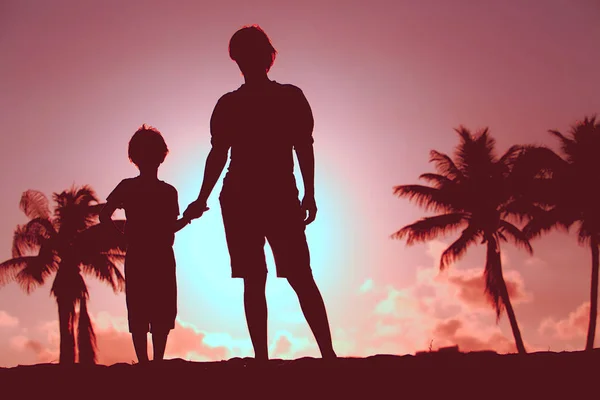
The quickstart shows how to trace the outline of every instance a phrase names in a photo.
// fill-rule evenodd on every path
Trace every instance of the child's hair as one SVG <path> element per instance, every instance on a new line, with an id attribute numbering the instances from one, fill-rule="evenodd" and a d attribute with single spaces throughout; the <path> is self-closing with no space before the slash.
<path id="1" fill-rule="evenodd" d="M 162 135 L 156 128 L 143 124 L 135 133 L 129 141 L 128 154 L 130 161 L 139 167 L 141 165 L 160 165 L 165 159 L 169 151 Z"/>

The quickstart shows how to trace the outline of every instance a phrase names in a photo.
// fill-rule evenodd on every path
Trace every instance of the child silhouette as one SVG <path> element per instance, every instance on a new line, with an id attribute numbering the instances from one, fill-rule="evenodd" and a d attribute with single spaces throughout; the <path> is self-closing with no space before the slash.
<path id="1" fill-rule="evenodd" d="M 122 180 L 109 195 L 100 216 L 100 223 L 112 222 L 112 215 L 116 209 L 124 209 L 126 218 L 124 234 L 127 244 L 125 263 L 126 297 L 129 329 L 139 363 L 149 362 L 147 351 L 147 332 L 152 333 L 153 351 L 153 360 L 163 360 L 168 334 L 174 328 L 177 309 L 176 265 L 173 248 L 175 233 L 192 221 L 186 217 L 178 219 L 180 213 L 177 189 L 158 178 L 158 169 L 168 153 L 168 148 L 160 132 L 154 128 L 144 124 L 135 133 L 129 143 L 128 153 L 130 161 L 136 165 L 140 172 L 139 176 Z"/>

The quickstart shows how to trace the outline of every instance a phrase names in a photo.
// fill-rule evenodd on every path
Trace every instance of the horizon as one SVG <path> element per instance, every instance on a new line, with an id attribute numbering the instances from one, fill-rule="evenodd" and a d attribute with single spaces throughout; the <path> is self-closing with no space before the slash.
<path id="1" fill-rule="evenodd" d="M 0 100 L 5 156 L 0 159 L 4 192 L 0 202 L 0 260 L 9 260 L 14 228 L 28 220 L 18 207 L 21 194 L 30 188 L 50 195 L 73 186 L 91 185 L 102 203 L 121 179 L 138 175 L 127 157 L 127 141 L 144 122 L 159 129 L 170 150 L 158 176 L 178 189 L 180 211 L 197 197 L 210 144 L 209 117 L 220 96 L 239 87 L 244 79 L 226 51 L 231 34 L 244 25 L 259 24 L 279 51 L 269 78 L 301 87 L 311 106 L 315 121 L 315 184 L 318 215 L 307 231 L 314 276 L 324 297 L 337 355 L 362 357 L 377 354 L 413 354 L 427 349 L 458 345 L 461 350 L 516 351 L 506 313 L 498 321 L 483 292 L 484 245 L 477 245 L 445 272 L 439 273 L 440 254 L 458 234 L 412 246 L 389 237 L 399 229 L 429 214 L 413 203 L 393 196 L 393 186 L 420 183 L 419 174 L 436 171 L 429 161 L 430 149 L 452 155 L 460 140 L 454 129 L 463 125 L 473 133 L 488 126 L 500 155 L 514 144 L 537 144 L 558 150 L 558 142 L 547 131 L 554 128 L 565 134 L 579 119 L 600 114 L 600 55 L 591 51 L 600 35 L 600 5 L 593 1 L 548 1 L 543 6 L 513 1 L 501 3 L 376 1 L 365 7 L 353 2 L 342 8 L 330 2 L 308 1 L 296 6 L 267 0 L 250 4 L 237 0 L 207 6 L 191 2 L 135 1 L 94 5 L 61 0 L 50 3 L 12 1 L 0 5 L 0 51 L 4 56 Z M 224 172 L 208 200 L 209 212 L 175 235 L 179 299 L 178 325 L 168 338 L 166 357 L 200 361 L 253 356 L 243 311 L 243 282 L 232 278 L 218 200 Z M 533 257 L 511 244 L 502 244 L 503 269 L 527 350 L 582 350 L 585 346 L 591 268 L 589 248 L 578 245 L 576 233 L 554 232 L 532 241 Z M 28 296 L 15 282 L 0 287 L 0 367 L 58 360 L 57 308 L 48 282 Z M 318 349 L 288 282 L 275 278 L 271 250 L 265 245 L 268 267 L 269 343 L 271 357 L 287 359 L 319 355 Z M 89 308 L 98 340 L 98 362 L 106 365 L 136 359 L 127 327 L 125 297 L 91 276 L 85 276 L 90 292 Z M 295 171 L 300 193 L 304 190 L 296 161 Z"/>

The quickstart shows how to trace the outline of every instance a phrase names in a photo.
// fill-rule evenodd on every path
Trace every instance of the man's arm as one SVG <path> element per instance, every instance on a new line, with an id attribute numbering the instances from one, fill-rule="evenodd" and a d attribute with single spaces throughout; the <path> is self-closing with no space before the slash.
<path id="1" fill-rule="evenodd" d="M 296 130 L 294 133 L 294 148 L 296 152 L 304 184 L 304 196 L 302 202 L 302 207 L 305 217 L 305 224 L 307 225 L 313 222 L 316 217 L 317 209 L 315 199 L 314 177 L 315 171 L 315 161 L 313 144 L 314 142 L 313 136 L 314 120 L 310 105 L 300 88 L 294 87 L 293 100 L 293 105 L 296 117 L 294 124 Z"/>
<path id="2" fill-rule="evenodd" d="M 314 187 L 314 173 L 315 167 L 314 150 L 312 144 L 305 144 L 295 147 L 295 148 L 304 184 L 304 196 L 302 202 L 302 209 L 305 214 L 309 213 L 305 220 L 305 224 L 307 225 L 311 223 L 315 220 L 317 211 Z"/>
<path id="3" fill-rule="evenodd" d="M 230 123 L 232 117 L 228 103 L 228 95 L 224 95 L 219 99 L 211 116 L 210 125 L 212 147 L 206 160 L 203 180 L 198 198 L 188 206 L 184 213 L 184 217 L 199 218 L 207 208 L 206 203 L 227 162 L 229 148 L 231 147 L 230 136 L 231 132 Z"/>
<path id="4" fill-rule="evenodd" d="M 209 210 L 206 206 L 208 199 L 222 172 L 227 162 L 228 154 L 228 148 L 222 147 L 215 147 L 213 146 L 206 160 L 203 180 L 200 192 L 198 198 L 188 206 L 184 213 L 184 217 L 199 218 L 205 210 Z"/>

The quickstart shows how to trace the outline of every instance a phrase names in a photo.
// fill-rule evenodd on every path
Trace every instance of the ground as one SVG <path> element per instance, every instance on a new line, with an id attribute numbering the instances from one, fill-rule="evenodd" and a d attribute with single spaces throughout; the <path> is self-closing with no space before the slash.
<path id="1" fill-rule="evenodd" d="M 191 362 L 179 359 L 167 360 L 159 364 L 141 365 L 117 364 L 110 366 L 96 366 L 43 364 L 0 369 L 0 388 L 7 398 L 31 399 L 104 398 L 110 399 L 133 398 L 161 399 L 194 398 L 242 399 L 246 398 L 311 399 L 350 399 L 399 398 L 409 399 L 446 398 L 560 399 L 599 398 L 600 348 L 590 352 L 545 352 L 522 355 L 501 355 L 491 352 L 451 353 L 429 353 L 401 356 L 379 355 L 363 358 L 342 358 L 332 361 L 310 358 L 291 360 L 272 360 L 266 365 L 256 365 L 254 360 L 237 358 L 220 362 Z"/>

